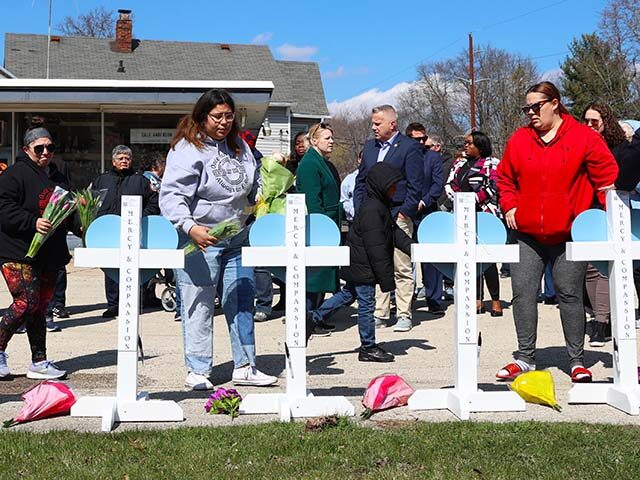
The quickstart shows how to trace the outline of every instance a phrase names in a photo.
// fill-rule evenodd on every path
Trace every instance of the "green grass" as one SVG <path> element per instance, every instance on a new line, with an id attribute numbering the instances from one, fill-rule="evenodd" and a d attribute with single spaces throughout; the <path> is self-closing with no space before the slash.
<path id="1" fill-rule="evenodd" d="M 500 424 L 460 422 L 444 423 L 380 423 L 381 428 L 367 428 L 342 419 L 336 426 L 319 431 L 306 431 L 303 423 L 148 431 L 140 431 L 110 434 L 90 434 L 70 432 L 54 432 L 43 434 L 9 431 L 0 434 L 0 478 L 53 478 L 57 479 L 94 478 L 140 479 L 145 478 L 249 479 L 268 478 L 361 478 L 384 479 L 407 478 L 497 479 L 502 478 L 535 479 L 640 479 L 640 428 L 608 425 L 522 423 Z"/>

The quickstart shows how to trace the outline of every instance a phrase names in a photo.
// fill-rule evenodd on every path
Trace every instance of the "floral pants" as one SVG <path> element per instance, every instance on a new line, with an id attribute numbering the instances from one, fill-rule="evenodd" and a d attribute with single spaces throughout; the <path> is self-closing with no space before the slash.
<path id="1" fill-rule="evenodd" d="M 45 271 L 25 263 L 11 262 L 1 265 L 2 274 L 14 301 L 5 311 L 0 323 L 0 351 L 5 351 L 11 338 L 20 326 L 25 325 L 31 350 L 33 363 L 46 359 L 46 325 L 45 316 L 48 305 L 52 298 L 57 276 L 57 271 Z"/>

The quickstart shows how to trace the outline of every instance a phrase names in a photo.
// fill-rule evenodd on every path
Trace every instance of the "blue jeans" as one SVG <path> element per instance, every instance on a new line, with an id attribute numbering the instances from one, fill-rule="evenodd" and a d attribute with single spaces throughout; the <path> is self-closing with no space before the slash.
<path id="1" fill-rule="evenodd" d="M 217 286 L 220 286 L 222 293 L 222 306 L 229 330 L 234 367 L 237 368 L 248 364 L 255 366 L 256 355 L 253 316 L 253 305 L 255 288 L 253 268 L 241 266 L 241 246 L 210 246 L 203 252 L 198 252 L 185 257 L 185 268 L 177 271 L 177 282 L 181 297 L 181 312 L 184 343 L 185 362 L 188 370 L 197 374 L 208 376 L 211 372 L 213 364 L 213 328 L 214 308 Z"/>
<path id="2" fill-rule="evenodd" d="M 422 275 L 426 299 L 441 305 L 441 301 L 443 293 L 443 275 L 433 264 L 427 263 L 421 263 Z"/>
<path id="3" fill-rule="evenodd" d="M 268 317 L 272 312 L 273 292 L 271 272 L 263 270 L 255 269 L 255 311 L 265 313 Z"/>
<path id="4" fill-rule="evenodd" d="M 375 305 L 375 286 L 371 285 L 355 285 L 348 282 L 344 287 L 330 298 L 324 301 L 321 306 L 311 312 L 314 322 L 324 321 L 341 308 L 353 304 L 356 299 L 358 302 L 358 324 L 361 346 L 365 348 L 369 348 L 375 346 L 375 321 L 374 317 Z"/>
<path id="5" fill-rule="evenodd" d="M 56 283 L 52 298 L 47 308 L 47 316 L 51 316 L 54 308 L 59 307 L 66 307 L 66 299 L 67 277 L 66 267 L 62 267 L 57 274 Z"/>

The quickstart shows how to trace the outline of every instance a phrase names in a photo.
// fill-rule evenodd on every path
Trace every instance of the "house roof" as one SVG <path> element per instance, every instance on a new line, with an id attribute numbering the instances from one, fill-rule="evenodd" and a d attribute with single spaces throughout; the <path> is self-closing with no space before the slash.
<path id="1" fill-rule="evenodd" d="M 278 61 L 274 59 L 268 46 L 231 44 L 225 49 L 218 43 L 180 42 L 148 40 L 134 40 L 135 48 L 131 54 L 113 51 L 114 39 L 86 37 L 53 37 L 50 52 L 50 78 L 67 79 L 169 80 L 239 80 L 250 81 L 271 80 L 275 86 L 271 100 L 272 104 L 290 104 L 292 113 L 327 116 L 328 112 L 318 65 L 312 62 Z M 44 78 L 46 74 L 47 35 L 6 33 L 5 38 L 5 68 L 9 70 L 18 78 Z M 125 71 L 117 72 L 121 60 Z"/>

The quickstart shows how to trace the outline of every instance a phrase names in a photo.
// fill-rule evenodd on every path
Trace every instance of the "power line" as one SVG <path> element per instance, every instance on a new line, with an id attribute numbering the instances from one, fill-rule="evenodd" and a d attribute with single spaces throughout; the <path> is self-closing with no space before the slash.
<path id="1" fill-rule="evenodd" d="M 462 36 L 439 49 L 415 63 L 400 70 L 393 74 L 388 76 L 377 82 L 357 92 L 354 97 L 362 94 L 396 77 L 410 69 L 413 69 L 440 53 L 452 47 L 452 46 L 465 39 L 465 36 Z M 561 4 L 569 2 L 571 0 L 561 0 L 551 4 L 529 11 L 523 13 L 513 17 L 498 21 L 475 30 L 477 32 L 481 32 L 499 25 L 509 23 L 529 15 L 551 8 L 555 7 Z M 540 56 L 531 58 L 532 60 L 550 57 L 568 53 L 567 51 L 563 52 Z"/>

